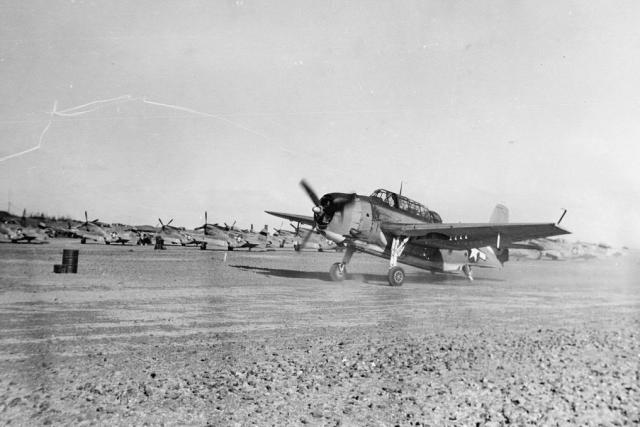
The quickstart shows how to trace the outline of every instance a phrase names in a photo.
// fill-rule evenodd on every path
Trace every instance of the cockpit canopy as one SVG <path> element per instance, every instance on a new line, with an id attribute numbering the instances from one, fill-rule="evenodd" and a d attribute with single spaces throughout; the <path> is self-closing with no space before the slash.
<path id="1" fill-rule="evenodd" d="M 429 210 L 428 208 L 421 204 L 404 196 L 398 194 L 384 189 L 378 189 L 373 192 L 370 197 L 374 200 L 377 199 L 384 204 L 388 206 L 408 213 L 412 215 L 420 217 L 431 223 L 442 223 L 442 220 L 440 216 L 437 212 Z"/>

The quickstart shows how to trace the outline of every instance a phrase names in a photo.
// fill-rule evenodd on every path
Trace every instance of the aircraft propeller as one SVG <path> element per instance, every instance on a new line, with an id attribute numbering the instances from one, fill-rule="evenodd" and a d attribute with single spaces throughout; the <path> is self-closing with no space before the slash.
<path id="1" fill-rule="evenodd" d="M 205 212 L 205 222 L 204 224 L 200 226 L 195 228 L 195 230 L 198 230 L 203 229 L 205 235 L 209 235 L 208 227 L 212 225 L 208 223 L 208 214 L 206 210 Z"/>
<path id="2" fill-rule="evenodd" d="M 300 184 L 303 188 L 314 204 L 313 208 L 315 224 L 314 228 L 318 227 L 318 228 L 323 229 L 323 225 L 326 226 L 326 217 L 331 217 L 336 212 L 343 212 L 346 205 L 350 203 L 355 199 L 356 195 L 355 193 L 333 193 L 325 195 L 322 199 L 319 199 L 316 193 L 306 181 L 307 180 L 301 179 Z"/>
<path id="3" fill-rule="evenodd" d="M 288 224 L 295 230 L 295 234 L 298 235 L 300 230 L 300 223 L 297 223 L 297 225 L 295 225 L 292 223 Z"/>
<path id="4" fill-rule="evenodd" d="M 316 228 L 318 223 L 324 212 L 320 202 L 320 200 L 315 192 L 307 182 L 304 178 L 300 182 L 300 184 L 303 188 L 311 200 L 314 204 L 312 210 L 314 213 L 314 217 L 315 223 L 312 228 L 304 237 L 300 244 L 300 248 L 304 248 Z M 296 228 L 296 235 L 299 235 L 300 229 L 300 222 Z"/>
<path id="5" fill-rule="evenodd" d="M 89 226 L 88 215 L 87 211 L 85 209 L 84 214 L 85 218 L 85 222 L 78 226 L 78 228 L 86 227 L 84 228 L 87 230 L 89 230 Z M 70 223 L 69 224 L 70 226 Z"/>
<path id="6" fill-rule="evenodd" d="M 307 180 L 301 179 L 300 184 L 303 188 L 314 204 L 314 206 L 320 208 L 320 200 L 315 192 L 306 181 Z"/>
<path id="7" fill-rule="evenodd" d="M 173 218 L 168 222 L 165 225 L 163 222 L 159 217 L 158 219 L 161 225 L 161 230 L 164 231 L 165 231 L 166 228 L 170 228 L 170 224 L 172 223 L 174 219 Z"/>

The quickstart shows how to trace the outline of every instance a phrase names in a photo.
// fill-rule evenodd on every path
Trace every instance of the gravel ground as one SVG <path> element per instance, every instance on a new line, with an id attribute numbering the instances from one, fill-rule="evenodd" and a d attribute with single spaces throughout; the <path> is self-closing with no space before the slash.
<path id="1" fill-rule="evenodd" d="M 341 258 L 341 254 L 306 252 L 234 252 L 227 254 L 181 247 L 159 252 L 146 247 L 83 245 L 57 239 L 48 245 L 0 245 L 0 423 L 14 425 L 54 424 L 197 425 L 449 425 L 555 424 L 608 425 L 640 424 L 640 293 L 638 256 L 589 262 L 509 262 L 503 270 L 477 270 L 472 284 L 460 276 L 433 275 L 407 267 L 407 280 L 402 288 L 386 287 L 386 266 L 383 260 L 356 254 L 350 266 L 351 279 L 339 284 L 328 281 L 328 266 Z M 80 248 L 79 274 L 53 274 L 53 264 L 60 263 L 62 248 Z"/>

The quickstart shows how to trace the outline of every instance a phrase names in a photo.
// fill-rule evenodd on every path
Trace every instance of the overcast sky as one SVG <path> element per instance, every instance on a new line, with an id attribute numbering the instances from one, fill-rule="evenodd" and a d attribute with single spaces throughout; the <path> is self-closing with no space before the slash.
<path id="1" fill-rule="evenodd" d="M 90 217 L 109 222 L 156 225 L 158 217 L 189 227 L 202 224 L 205 209 L 211 222 L 236 221 L 243 226 L 281 225 L 279 220 L 262 213 L 266 208 L 310 215 L 311 204 L 297 182 L 306 177 L 319 193 L 352 190 L 365 195 L 380 187 L 396 190 L 404 180 L 404 193 L 439 212 L 446 221 L 486 221 L 497 202 L 509 205 L 513 222 L 556 221 L 564 208 L 570 210 L 562 224 L 582 240 L 640 247 L 640 113 L 640 2 L 568 1 L 349 1 L 45 1 L 4 1 L 0 3 L 0 167 L 0 209 L 37 211 L 80 218 L 87 209 Z"/>

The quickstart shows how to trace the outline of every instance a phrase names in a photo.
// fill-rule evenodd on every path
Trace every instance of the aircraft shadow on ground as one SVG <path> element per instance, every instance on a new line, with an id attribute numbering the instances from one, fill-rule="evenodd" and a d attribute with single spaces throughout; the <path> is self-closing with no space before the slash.
<path id="1" fill-rule="evenodd" d="M 314 279 L 332 283 L 328 272 L 305 271 L 297 270 L 275 268 L 259 267 L 243 265 L 230 265 L 230 267 L 237 268 L 241 270 L 248 271 L 267 276 L 288 278 L 309 279 Z M 464 276 L 447 273 L 441 274 L 406 274 L 405 283 L 414 283 L 432 285 L 448 284 L 458 286 L 473 285 L 473 282 L 469 282 Z M 353 280 L 375 285 L 381 285 L 388 286 L 387 276 L 381 274 L 349 273 L 346 280 Z M 480 279 L 482 280 L 497 281 L 494 279 Z"/>

